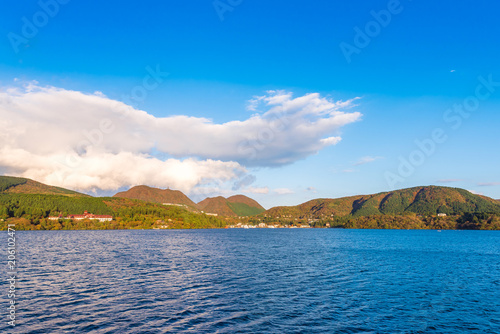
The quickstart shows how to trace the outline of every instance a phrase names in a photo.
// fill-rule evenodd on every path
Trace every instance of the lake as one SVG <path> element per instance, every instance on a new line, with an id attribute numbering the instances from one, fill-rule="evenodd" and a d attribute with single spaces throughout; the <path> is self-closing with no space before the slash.
<path id="1" fill-rule="evenodd" d="M 16 231 L 19 268 L 17 324 L 12 333 L 500 333 L 500 231 L 441 231 L 310 229 L 231 229 L 227 230 L 132 230 L 110 231 Z M 7 328 L 7 284 L 2 280 L 3 319 L 0 323 L 0 333 Z"/>

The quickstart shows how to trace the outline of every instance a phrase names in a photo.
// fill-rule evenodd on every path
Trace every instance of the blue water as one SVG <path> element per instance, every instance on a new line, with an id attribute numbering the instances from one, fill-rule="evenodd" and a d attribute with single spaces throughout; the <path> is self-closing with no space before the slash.
<path id="1" fill-rule="evenodd" d="M 321 229 L 295 230 L 276 229 L 248 230 L 225 230 L 69 231 L 17 232 L 19 267 L 17 325 L 12 333 L 500 333 L 500 232 L 472 231 L 414 231 Z M 0 332 L 7 332 L 7 285 L 2 282 Z"/>

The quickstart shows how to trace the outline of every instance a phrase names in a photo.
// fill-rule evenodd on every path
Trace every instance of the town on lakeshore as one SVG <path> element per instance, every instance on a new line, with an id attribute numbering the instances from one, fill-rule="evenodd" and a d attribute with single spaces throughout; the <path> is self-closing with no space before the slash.
<path id="1" fill-rule="evenodd" d="M 238 223 L 234 225 L 227 225 L 226 228 L 241 228 L 245 229 L 254 228 L 310 228 L 312 227 L 308 224 L 289 225 L 273 224 L 259 223 L 258 225 L 246 224 Z M 328 223 L 326 227 L 331 227 Z"/>

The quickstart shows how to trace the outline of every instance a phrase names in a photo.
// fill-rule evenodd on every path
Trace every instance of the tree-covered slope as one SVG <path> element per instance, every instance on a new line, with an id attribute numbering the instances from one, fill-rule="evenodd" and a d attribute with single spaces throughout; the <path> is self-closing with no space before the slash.
<path id="1" fill-rule="evenodd" d="M 244 195 L 236 195 L 228 198 L 225 198 L 221 196 L 218 197 L 208 198 L 198 203 L 198 208 L 207 213 L 214 213 L 223 216 L 229 217 L 252 216 L 256 215 L 265 211 L 265 209 L 256 201 Z"/>
<path id="2" fill-rule="evenodd" d="M 357 196 L 335 199 L 317 199 L 292 207 L 276 207 L 266 211 L 264 215 L 270 217 L 304 218 L 319 219 L 331 217 L 342 217 L 346 216 L 359 217 L 374 215 L 399 215 L 410 212 L 422 215 L 435 215 L 441 213 L 452 215 L 456 215 L 468 212 L 500 213 L 500 206 L 498 202 L 490 198 L 473 194 L 464 189 L 432 186 L 418 187 L 370 195 Z"/>
<path id="3" fill-rule="evenodd" d="M 227 198 L 228 205 L 234 213 L 238 216 L 252 216 L 256 215 L 265 211 L 265 209 L 256 201 L 246 196 L 242 195 L 235 195 Z"/>
<path id="4" fill-rule="evenodd" d="M 250 206 L 248 204 L 242 203 L 234 203 L 228 202 L 227 204 L 232 211 L 238 216 L 252 216 L 257 215 L 262 212 L 264 211 L 264 209 L 260 209 L 256 207 Z"/>
<path id="5" fill-rule="evenodd" d="M 227 199 L 221 196 L 216 197 L 207 198 L 197 204 L 199 209 L 206 213 L 216 214 L 221 216 L 232 217 L 236 216 L 236 213 L 229 207 Z"/>
<path id="6" fill-rule="evenodd" d="M 18 222 L 23 222 L 20 226 L 16 225 L 19 229 L 71 229 L 152 228 L 156 226 L 166 226 L 170 228 L 220 228 L 225 226 L 225 222 L 218 218 L 192 212 L 183 207 L 171 206 L 131 199 L 110 197 L 93 197 L 34 194 L 23 194 L 1 193 L 0 198 L 0 228 L 5 229 L 7 223 L 14 219 Z M 114 216 L 114 221 L 104 223 L 88 221 L 53 221 L 46 219 L 50 216 L 65 216 L 73 214 L 81 214 L 85 211 L 95 214 L 105 214 Z"/>
<path id="7" fill-rule="evenodd" d="M 0 176 L 0 192 L 3 192 L 9 189 L 9 188 L 24 184 L 29 180 L 25 178 L 12 177 L 8 176 Z"/>
<path id="8" fill-rule="evenodd" d="M 59 187 L 51 186 L 30 179 L 24 178 L 13 177 L 7 176 L 0 176 L 0 193 L 32 194 L 49 194 L 54 195 L 77 196 L 89 196 L 84 194 L 74 191 Z"/>

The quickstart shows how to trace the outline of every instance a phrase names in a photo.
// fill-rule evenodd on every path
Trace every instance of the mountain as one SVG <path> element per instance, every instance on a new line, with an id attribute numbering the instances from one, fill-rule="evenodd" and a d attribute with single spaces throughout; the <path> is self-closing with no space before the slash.
<path id="1" fill-rule="evenodd" d="M 124 192 L 119 192 L 112 197 L 126 198 L 131 199 L 136 199 L 144 201 L 159 203 L 161 204 L 168 203 L 176 205 L 184 205 L 188 207 L 195 208 L 196 204 L 192 201 L 184 194 L 180 191 L 176 190 L 164 189 L 153 188 L 145 185 L 136 186 Z"/>
<path id="2" fill-rule="evenodd" d="M 196 213 L 200 209 L 207 213 L 214 213 L 226 217 L 234 217 L 253 216 L 244 220 L 252 224 L 275 222 L 287 226 L 307 223 L 313 227 L 428 229 L 471 229 L 500 230 L 500 201 L 480 195 L 475 195 L 463 189 L 431 186 L 412 188 L 370 195 L 363 195 L 332 199 L 316 199 L 296 206 L 286 207 L 276 207 L 266 211 L 255 201 L 243 195 L 238 195 L 227 198 L 222 197 L 208 198 L 196 205 L 180 191 L 156 189 L 144 186 L 135 187 L 114 197 L 94 197 L 62 188 L 50 186 L 25 178 L 0 176 L 0 230 L 5 230 L 9 221 L 16 221 L 16 229 L 80 229 L 169 228 L 219 228 L 227 225 L 227 219 Z M 46 217 L 57 215 L 80 214 L 85 211 L 97 214 L 113 215 L 116 219 L 106 225 L 89 222 L 57 222 Z M 448 214 L 446 217 L 436 217 L 438 213 Z M 161 205 L 169 202 L 176 205 Z"/>
<path id="3" fill-rule="evenodd" d="M 219 197 L 208 198 L 198 203 L 198 208 L 206 213 L 210 213 L 219 215 L 224 216 L 238 216 L 229 206 L 227 199 L 221 196 L 217 196 Z"/>
<path id="4" fill-rule="evenodd" d="M 70 190 L 58 187 L 52 186 L 47 185 L 30 179 L 24 178 L 5 176 L 0 176 L 0 193 L 21 194 L 37 194 L 54 195 L 77 196 L 89 197 L 88 195 L 80 193 Z"/>
<path id="5" fill-rule="evenodd" d="M 410 212 L 423 215 L 428 214 L 437 214 L 441 213 L 451 215 L 467 212 L 479 212 L 500 213 L 500 204 L 496 200 L 483 196 L 475 195 L 463 189 L 445 187 L 428 186 L 424 187 L 417 187 L 370 195 L 363 195 L 347 197 L 336 199 L 315 199 L 297 206 L 285 207 L 275 207 L 263 212 L 265 216 L 276 218 L 301 218 L 318 219 L 349 216 L 356 217 L 387 214 L 396 215 Z"/>
<path id="6" fill-rule="evenodd" d="M 113 196 L 114 197 L 133 199 L 164 204 L 165 203 L 170 203 L 174 205 L 184 205 L 192 209 L 197 209 L 205 212 L 230 217 L 256 215 L 266 210 L 260 204 L 244 195 L 238 195 L 232 196 L 227 199 L 221 196 L 212 198 L 208 198 L 196 204 L 184 194 L 180 191 L 167 189 L 164 190 L 142 185 L 131 188 L 127 191 L 118 193 Z"/>
<path id="7" fill-rule="evenodd" d="M 217 214 L 223 216 L 233 217 L 240 216 L 251 216 L 256 215 L 265 211 L 265 210 L 259 203 L 252 199 L 246 196 L 242 195 L 237 195 L 226 198 L 221 196 L 212 198 L 208 198 L 198 203 L 198 208 L 203 211 L 207 213 L 212 213 Z"/>

